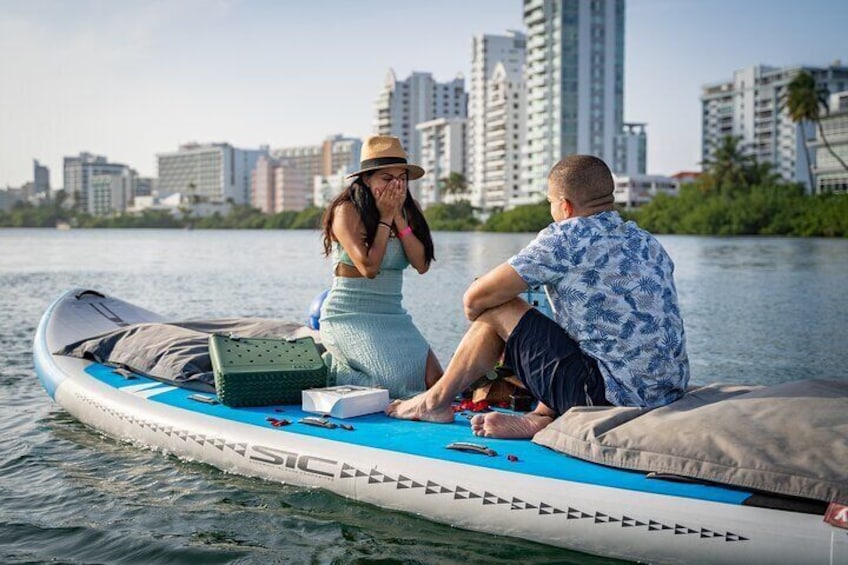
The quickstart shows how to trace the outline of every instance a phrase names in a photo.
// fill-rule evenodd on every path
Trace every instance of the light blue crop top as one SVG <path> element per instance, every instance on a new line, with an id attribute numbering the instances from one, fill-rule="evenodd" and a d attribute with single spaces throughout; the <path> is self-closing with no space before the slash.
<path id="1" fill-rule="evenodd" d="M 381 270 L 402 270 L 410 265 L 402 245 L 399 239 L 395 237 L 391 237 L 388 241 L 386 251 L 381 264 Z M 340 243 L 336 241 L 333 245 L 333 264 L 334 268 L 338 263 L 342 263 L 356 267 L 349 255 Z"/>

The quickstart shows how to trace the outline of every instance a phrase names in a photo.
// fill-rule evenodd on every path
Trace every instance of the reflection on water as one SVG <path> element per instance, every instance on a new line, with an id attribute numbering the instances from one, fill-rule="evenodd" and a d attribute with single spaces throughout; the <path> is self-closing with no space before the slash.
<path id="1" fill-rule="evenodd" d="M 321 256 L 319 232 L 163 230 L 0 230 L 0 446 L 0 563 L 29 562 L 311 563 L 372 561 L 438 563 L 611 563 L 522 541 L 466 532 L 345 500 L 328 493 L 231 476 L 207 466 L 183 461 L 106 438 L 70 418 L 43 393 L 32 370 L 31 344 L 38 318 L 53 299 L 69 287 L 96 288 L 177 319 L 241 316 L 262 316 L 305 321 L 310 300 L 331 282 L 329 261 Z M 773 383 L 811 377 L 848 377 L 841 355 L 848 350 L 846 284 L 848 280 L 848 241 L 737 238 L 661 237 L 676 265 L 676 276 L 695 382 Z M 437 261 L 424 277 L 408 271 L 404 302 L 444 365 L 467 327 L 461 308 L 462 294 L 473 279 L 507 259 L 531 239 L 533 234 L 435 233 Z"/>
<path id="2" fill-rule="evenodd" d="M 848 241 L 815 239 L 661 237 L 676 263 L 676 279 L 688 335 L 688 345 L 694 378 L 700 382 L 751 382 L 764 384 L 812 377 L 839 378 L 847 376 L 840 352 L 848 350 L 848 339 L 843 330 L 848 309 L 840 291 L 848 278 Z"/>

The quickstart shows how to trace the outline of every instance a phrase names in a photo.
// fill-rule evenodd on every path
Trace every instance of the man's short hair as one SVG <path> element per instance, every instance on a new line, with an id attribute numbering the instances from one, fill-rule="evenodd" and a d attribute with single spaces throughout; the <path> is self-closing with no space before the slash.
<path id="1" fill-rule="evenodd" d="M 562 197 L 568 200 L 576 207 L 582 209 L 589 209 L 614 203 L 614 182 L 611 172 L 603 160 L 591 155 L 573 154 L 561 159 L 551 170 L 548 177 L 550 186 Z"/>

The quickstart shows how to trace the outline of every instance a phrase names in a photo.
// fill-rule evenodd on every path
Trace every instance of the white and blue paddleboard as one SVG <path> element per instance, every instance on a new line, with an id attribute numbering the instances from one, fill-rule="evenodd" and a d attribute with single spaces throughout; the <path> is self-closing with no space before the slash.
<path id="1" fill-rule="evenodd" d="M 191 399 L 196 393 L 90 361 L 52 354 L 62 346 L 134 323 L 165 321 L 161 316 L 118 299 L 77 288 L 59 297 L 44 313 L 34 341 L 34 365 L 44 387 L 54 400 L 78 420 L 115 438 L 209 464 L 229 472 L 286 483 L 323 488 L 348 498 L 390 509 L 411 512 L 431 520 L 466 529 L 519 538 L 603 556 L 651 562 L 688 563 L 848 563 L 848 531 L 824 523 L 822 513 L 771 509 L 753 505 L 754 493 L 716 486 L 649 478 L 643 473 L 615 469 L 577 460 L 524 440 L 482 440 L 472 435 L 467 417 L 459 413 L 451 425 L 401 421 L 374 414 L 341 421 L 354 429 L 315 427 L 298 422 L 309 415 L 296 406 L 233 408 Z M 446 448 L 454 442 L 482 443 L 495 456 Z M 292 424 L 278 426 L 283 418 Z"/>

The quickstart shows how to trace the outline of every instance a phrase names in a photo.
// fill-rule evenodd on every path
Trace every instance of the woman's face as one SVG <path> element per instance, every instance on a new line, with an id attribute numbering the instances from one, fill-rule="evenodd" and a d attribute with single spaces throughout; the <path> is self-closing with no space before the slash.
<path id="1" fill-rule="evenodd" d="M 402 167 L 392 167 L 390 168 L 380 169 L 364 179 L 366 184 L 376 196 L 393 184 L 398 184 L 401 188 L 406 189 L 408 180 L 408 172 L 406 168 Z"/>

